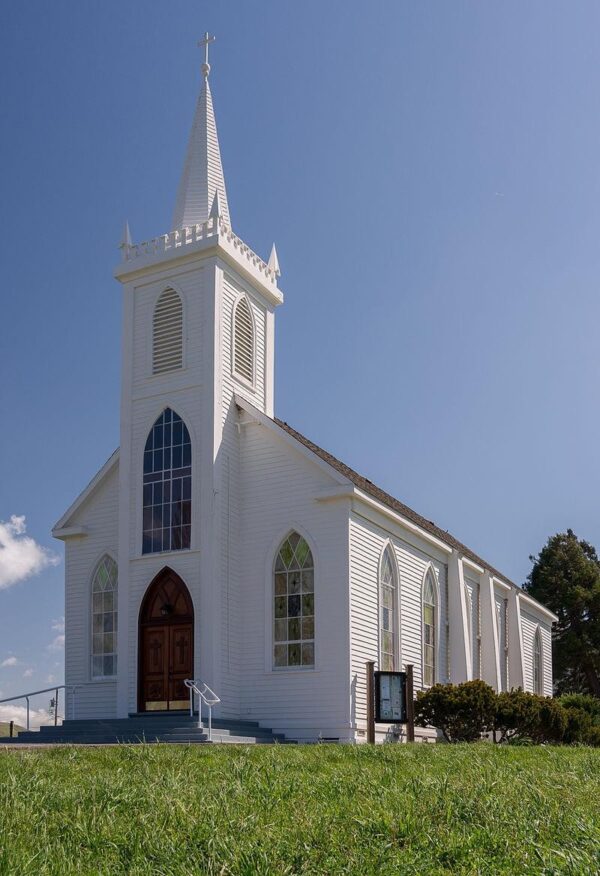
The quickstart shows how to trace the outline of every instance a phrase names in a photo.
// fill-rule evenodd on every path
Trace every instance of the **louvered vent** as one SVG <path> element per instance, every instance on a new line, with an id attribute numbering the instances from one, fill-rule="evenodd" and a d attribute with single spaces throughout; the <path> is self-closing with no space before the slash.
<path id="1" fill-rule="evenodd" d="M 252 317 L 249 305 L 246 298 L 241 298 L 235 307 L 234 322 L 234 373 L 252 384 L 254 376 L 254 333 Z"/>
<path id="2" fill-rule="evenodd" d="M 159 298 L 154 312 L 153 325 L 153 374 L 159 374 L 179 369 L 183 366 L 183 310 L 181 298 L 174 290 L 168 289 L 163 292 Z"/>

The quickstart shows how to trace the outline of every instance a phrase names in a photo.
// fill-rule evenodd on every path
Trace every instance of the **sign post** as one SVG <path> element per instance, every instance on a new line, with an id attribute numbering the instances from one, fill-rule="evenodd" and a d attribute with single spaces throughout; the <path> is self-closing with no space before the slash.
<path id="1" fill-rule="evenodd" d="M 407 742 L 414 742 L 415 738 L 414 698 L 414 677 L 412 664 L 406 664 L 406 708 Z"/>
<path id="2" fill-rule="evenodd" d="M 367 704 L 367 743 L 375 744 L 375 707 L 374 696 L 375 690 L 374 661 L 366 661 L 366 682 Z"/>

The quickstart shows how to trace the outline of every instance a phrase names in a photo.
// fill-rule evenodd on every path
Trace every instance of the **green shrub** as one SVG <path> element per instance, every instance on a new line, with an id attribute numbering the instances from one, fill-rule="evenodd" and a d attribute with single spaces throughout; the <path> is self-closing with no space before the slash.
<path id="1" fill-rule="evenodd" d="M 600 698 L 585 694 L 577 693 L 564 694 L 558 698 L 558 702 L 566 709 L 576 709 L 584 711 L 589 714 L 593 725 L 600 725 Z"/>
<path id="2" fill-rule="evenodd" d="M 588 732 L 584 741 L 588 745 L 595 747 L 600 747 L 600 725 L 592 725 Z"/>
<path id="3" fill-rule="evenodd" d="M 536 743 L 547 742 L 560 742 L 564 736 L 568 721 L 566 710 L 555 699 L 525 692 L 521 688 L 496 695 L 496 712 L 494 726 L 494 739 L 501 742 L 516 739 L 529 739 Z"/>
<path id="4" fill-rule="evenodd" d="M 586 743 L 589 737 L 593 726 L 591 717 L 589 713 L 583 709 L 571 707 L 567 708 L 564 707 L 567 717 L 567 723 L 563 739 L 564 742 L 569 744 L 578 743 Z"/>
<path id="5" fill-rule="evenodd" d="M 436 684 L 429 689 L 418 693 L 415 708 L 415 719 L 421 726 L 430 725 L 440 729 L 447 742 L 463 742 L 474 741 L 492 729 L 494 723 L 496 695 L 492 688 L 480 679 L 456 685 L 449 685 Z"/>

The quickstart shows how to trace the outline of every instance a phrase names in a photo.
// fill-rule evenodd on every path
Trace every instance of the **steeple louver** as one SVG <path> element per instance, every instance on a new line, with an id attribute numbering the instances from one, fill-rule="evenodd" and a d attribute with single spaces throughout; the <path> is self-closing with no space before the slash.
<path id="1" fill-rule="evenodd" d="M 221 217 L 230 226 L 230 221 L 226 190 L 211 94 L 208 82 L 209 65 L 206 61 L 202 68 L 204 80 L 198 100 L 183 171 L 179 186 L 173 219 L 173 230 L 207 222 L 216 192 L 220 195 L 218 200 Z"/>

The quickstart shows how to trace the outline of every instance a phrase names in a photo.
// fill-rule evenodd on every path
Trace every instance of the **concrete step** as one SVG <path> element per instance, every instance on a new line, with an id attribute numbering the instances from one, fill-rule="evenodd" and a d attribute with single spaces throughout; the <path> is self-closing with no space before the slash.
<path id="1" fill-rule="evenodd" d="M 209 742 L 206 720 L 202 729 L 197 727 L 197 717 L 182 712 L 151 715 L 144 713 L 133 714 L 129 718 L 100 720 L 83 719 L 69 720 L 58 726 L 43 725 L 38 731 L 25 731 L 16 738 L 17 742 L 25 744 L 95 744 L 156 742 L 190 744 Z M 285 736 L 259 726 L 257 722 L 219 718 L 214 720 L 212 726 L 212 741 L 218 743 L 261 744 L 286 743 Z"/>

